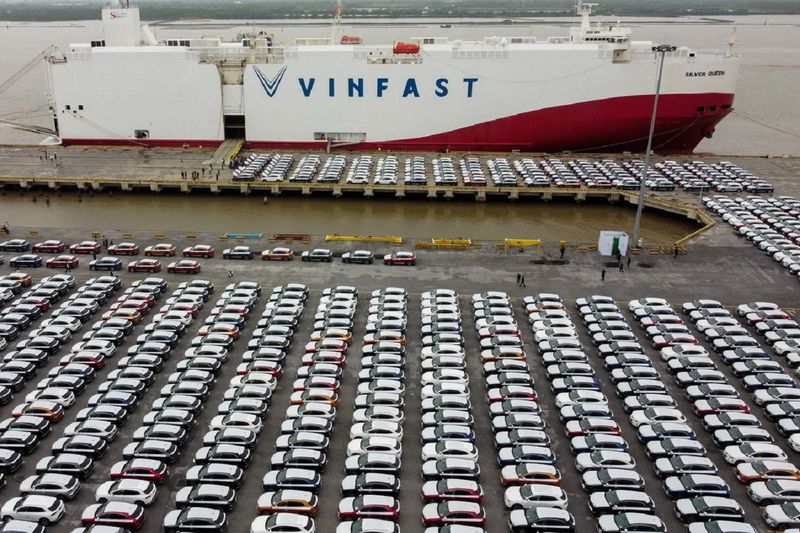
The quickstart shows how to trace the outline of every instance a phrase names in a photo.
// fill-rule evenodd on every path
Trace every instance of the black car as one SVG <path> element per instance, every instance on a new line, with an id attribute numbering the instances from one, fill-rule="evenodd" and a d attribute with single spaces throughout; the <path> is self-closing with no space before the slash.
<path id="1" fill-rule="evenodd" d="M 241 485 L 243 478 L 243 471 L 240 467 L 231 464 L 213 463 L 203 465 L 198 465 L 190 467 L 187 471 L 185 480 L 186 484 L 192 486 L 205 483 L 209 483 L 217 485 L 222 485 L 237 488 Z"/>
<path id="2" fill-rule="evenodd" d="M 224 259 L 241 259 L 250 260 L 254 258 L 254 253 L 249 246 L 237 246 L 229 249 L 224 249 L 222 254 Z"/>
<path id="3" fill-rule="evenodd" d="M 51 429 L 51 422 L 43 417 L 25 415 L 17 417 L 11 417 L 0 422 L 0 431 L 15 430 L 28 432 L 32 433 L 41 438 L 47 435 Z"/>
<path id="4" fill-rule="evenodd" d="M 232 510 L 236 502 L 236 491 L 229 486 L 206 483 L 203 483 L 192 486 L 188 486 L 180 489 L 176 495 L 175 500 L 177 508 L 184 508 L 192 506 L 197 506 L 213 508 L 229 511 Z"/>
<path id="5" fill-rule="evenodd" d="M 6 474 L 14 472 L 20 468 L 22 464 L 22 458 L 21 454 L 15 451 L 2 448 L 0 448 L 0 473 Z"/>
<path id="6" fill-rule="evenodd" d="M 100 271 L 114 271 L 121 270 L 123 265 L 121 259 L 114 257 L 103 257 L 96 260 L 91 261 L 89 265 L 89 270 Z"/>
<path id="7" fill-rule="evenodd" d="M 21 390 L 24 386 L 26 382 L 25 376 L 19 373 L 4 371 L 0 371 L 0 386 L 14 392 Z"/>
<path id="8" fill-rule="evenodd" d="M 178 456 L 179 451 L 177 446 L 173 443 L 159 440 L 145 439 L 145 440 L 129 443 L 123 450 L 123 459 L 130 459 L 139 458 L 152 459 L 164 462 L 168 464 L 174 463 Z"/>
<path id="9" fill-rule="evenodd" d="M 325 249 L 314 249 L 314 250 L 302 252 L 301 257 L 301 261 L 306 262 L 332 262 L 333 258 L 333 254 L 331 250 Z"/>
<path id="10" fill-rule="evenodd" d="M 101 437 L 90 435 L 82 435 L 67 437 L 63 437 L 55 441 L 52 446 L 52 452 L 58 454 L 68 453 L 84 455 L 97 459 L 101 457 L 107 452 L 108 446 L 108 442 Z"/>
<path id="11" fill-rule="evenodd" d="M 28 251 L 32 248 L 30 244 L 27 240 L 21 239 L 13 239 L 0 243 L 0 251 L 17 252 L 24 252 Z"/>
<path id="12" fill-rule="evenodd" d="M 90 419 L 107 420 L 112 422 L 119 426 L 123 425 L 127 419 L 128 415 L 128 410 L 121 406 L 104 404 L 101 404 L 94 407 L 86 408 L 83 409 L 78 412 L 76 418 L 77 421 L 82 421 Z"/>
<path id="13" fill-rule="evenodd" d="M 211 446 L 205 446 L 197 450 L 193 461 L 197 464 L 218 463 L 231 464 L 242 467 L 247 466 L 250 460 L 251 451 L 243 446 L 227 444 L 218 444 Z"/>
<path id="14" fill-rule="evenodd" d="M 13 268 L 38 268 L 42 266 L 43 260 L 41 256 L 34 254 L 26 254 L 18 256 L 12 257 L 9 261 L 9 266 Z"/>
<path id="15" fill-rule="evenodd" d="M 38 436 L 34 433 L 12 429 L 0 433 L 0 448 L 16 451 L 22 454 L 26 455 L 30 453 L 37 447 L 39 440 Z"/>
<path id="16" fill-rule="evenodd" d="M 57 473 L 75 476 L 82 480 L 88 478 L 93 469 L 93 461 L 89 456 L 69 453 L 47 456 L 41 459 L 36 465 L 35 470 L 37 474 L 50 473 Z"/>

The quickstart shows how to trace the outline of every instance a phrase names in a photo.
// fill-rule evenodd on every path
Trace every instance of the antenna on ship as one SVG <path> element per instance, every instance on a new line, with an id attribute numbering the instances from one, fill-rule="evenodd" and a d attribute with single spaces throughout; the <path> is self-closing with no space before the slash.
<path id="1" fill-rule="evenodd" d="M 599 4 L 593 3 L 585 3 L 581 0 L 577 0 L 576 9 L 576 15 L 580 17 L 580 25 L 576 33 L 579 41 L 582 41 L 589 32 L 591 28 L 590 19 L 592 8 Z M 573 35 L 573 41 L 574 39 L 575 35 Z"/>
<path id="2" fill-rule="evenodd" d="M 334 8 L 332 29 L 331 40 L 331 44 L 336 44 L 340 42 L 342 34 L 342 5 L 341 0 L 337 0 Z"/>

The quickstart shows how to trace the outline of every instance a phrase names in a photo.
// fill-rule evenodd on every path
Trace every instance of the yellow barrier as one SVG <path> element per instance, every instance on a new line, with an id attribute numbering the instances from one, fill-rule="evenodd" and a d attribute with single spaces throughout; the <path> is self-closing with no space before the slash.
<path id="1" fill-rule="evenodd" d="M 222 235 L 218 237 L 220 241 L 221 240 L 228 240 L 228 237 L 224 235 Z"/>
<path id="2" fill-rule="evenodd" d="M 196 239 L 196 235 L 192 234 L 190 234 L 185 237 L 188 239 Z"/>
<path id="3" fill-rule="evenodd" d="M 92 237 L 95 239 L 99 238 L 101 235 L 101 233 L 96 231 L 93 231 L 92 233 Z"/>
<path id="4" fill-rule="evenodd" d="M 123 233 L 122 235 L 124 239 L 132 239 L 133 237 L 132 233 Z"/>
<path id="5" fill-rule="evenodd" d="M 456 239 L 442 238 L 435 238 L 430 240 L 433 245 L 446 245 L 469 246 L 473 245 L 471 239 L 455 238 Z"/>
<path id="6" fill-rule="evenodd" d="M 521 247 L 540 246 L 542 243 L 540 239 L 523 239 L 505 238 L 503 243 L 507 246 L 514 247 Z"/>
<path id="7" fill-rule="evenodd" d="M 164 234 L 160 233 L 158 233 L 154 235 L 154 238 L 157 240 L 163 240 L 164 238 Z"/>
<path id="8" fill-rule="evenodd" d="M 39 234 L 38 230 L 30 230 L 29 233 L 31 235 L 37 235 Z"/>
<path id="9" fill-rule="evenodd" d="M 368 236 L 346 235 L 330 234 L 325 236 L 325 241 L 345 241 L 368 242 L 385 242 L 398 245 L 403 243 L 402 237 L 396 236 Z"/>
<path id="10" fill-rule="evenodd" d="M 414 246 L 418 249 L 431 249 L 454 250 L 464 250 L 468 249 L 472 246 L 465 244 L 445 243 L 437 243 L 421 242 L 417 242 Z"/>

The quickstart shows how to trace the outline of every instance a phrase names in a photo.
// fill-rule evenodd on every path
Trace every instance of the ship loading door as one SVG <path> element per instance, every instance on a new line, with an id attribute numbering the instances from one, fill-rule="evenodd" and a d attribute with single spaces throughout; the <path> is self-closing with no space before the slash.
<path id="1" fill-rule="evenodd" d="M 224 117 L 224 136 L 225 140 L 245 140 L 245 115 L 226 115 Z"/>

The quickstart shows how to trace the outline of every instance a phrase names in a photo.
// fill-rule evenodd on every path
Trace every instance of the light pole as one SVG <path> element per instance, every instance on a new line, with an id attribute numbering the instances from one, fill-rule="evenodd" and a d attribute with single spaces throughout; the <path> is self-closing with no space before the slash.
<path id="1" fill-rule="evenodd" d="M 677 47 L 670 45 L 663 44 L 652 47 L 652 51 L 659 55 L 659 59 L 655 94 L 644 161 L 640 183 L 638 203 L 633 232 L 633 245 L 638 246 L 640 235 L 640 227 L 644 204 L 646 181 L 647 174 L 649 170 L 650 157 L 656 121 L 658 104 L 660 92 L 664 62 L 666 53 L 675 51 Z"/>

